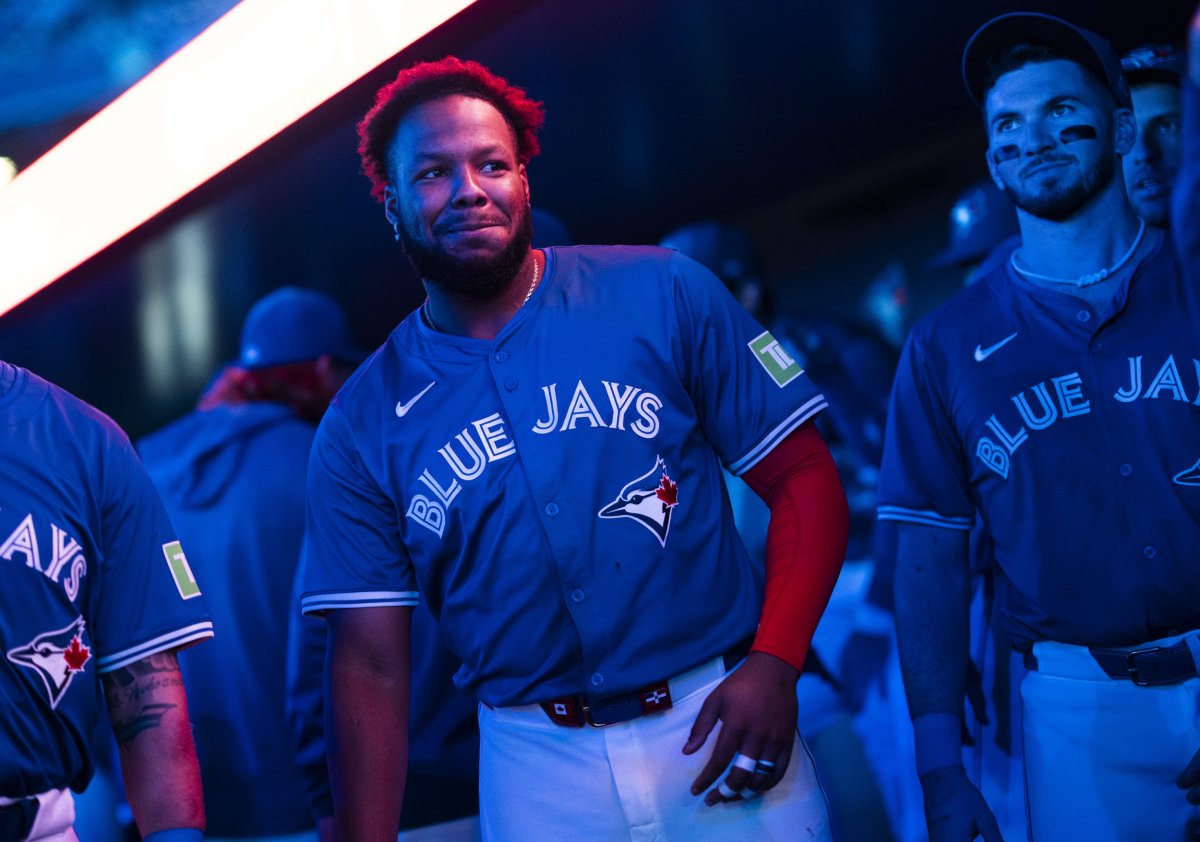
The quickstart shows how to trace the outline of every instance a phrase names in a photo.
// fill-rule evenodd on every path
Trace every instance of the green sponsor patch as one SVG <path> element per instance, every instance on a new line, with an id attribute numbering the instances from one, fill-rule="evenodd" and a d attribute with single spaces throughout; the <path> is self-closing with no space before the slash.
<path id="1" fill-rule="evenodd" d="M 186 600 L 199 595 L 201 592 L 188 563 L 179 540 L 163 545 L 163 549 L 170 571 L 181 597 Z"/>
<path id="2" fill-rule="evenodd" d="M 758 361 L 778 385 L 782 387 L 803 373 L 801 366 L 794 360 L 790 356 L 773 336 L 768 332 L 763 332 L 748 344 Z"/>

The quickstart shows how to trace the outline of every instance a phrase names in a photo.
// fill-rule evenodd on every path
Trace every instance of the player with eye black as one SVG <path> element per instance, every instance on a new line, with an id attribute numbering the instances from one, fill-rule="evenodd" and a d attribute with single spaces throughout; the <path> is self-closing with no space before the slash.
<path id="1" fill-rule="evenodd" d="M 999 839 L 995 818 L 962 768 L 960 737 L 969 590 L 968 535 L 978 521 L 993 548 L 996 612 L 1028 668 L 1020 687 L 1030 828 L 1034 839 L 1181 839 L 1196 817 L 1200 791 L 1200 736 L 1195 717 L 1200 691 L 1200 342 L 1200 301 L 1194 257 L 1181 260 L 1169 234 L 1148 224 L 1132 207 L 1121 172 L 1136 144 L 1138 127 L 1122 66 L 1107 40 L 1048 14 L 1018 13 L 996 17 L 977 31 L 963 52 L 963 80 L 984 117 L 990 175 L 1017 205 L 1021 246 L 914 328 L 903 353 L 893 391 L 877 515 L 898 524 L 896 609 L 901 658 L 932 840 Z"/>

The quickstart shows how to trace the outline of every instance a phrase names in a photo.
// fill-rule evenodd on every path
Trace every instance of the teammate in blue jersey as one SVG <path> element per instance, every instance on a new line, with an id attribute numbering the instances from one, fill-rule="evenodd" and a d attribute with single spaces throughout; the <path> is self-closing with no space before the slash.
<path id="1" fill-rule="evenodd" d="M 0 565 L 5 575 L 0 600 L 0 840 L 74 840 L 72 791 L 83 791 L 93 774 L 90 738 L 105 700 L 118 744 L 125 785 L 141 835 L 155 842 L 192 842 L 201 838 L 205 820 L 196 758 L 188 722 L 187 703 L 175 653 L 184 646 L 212 636 L 212 625 L 185 555 L 154 490 L 125 436 L 108 417 L 27 371 L 0 361 Z"/>
<path id="2" fill-rule="evenodd" d="M 329 613 L 330 766 L 339 831 L 356 840 L 394 839 L 405 772 L 410 607 L 424 598 L 461 666 L 455 681 L 480 699 L 480 803 L 483 837 L 490 839 L 626 838 L 632 835 L 695 840 L 791 835 L 804 827 L 811 838 L 830 838 L 824 799 L 796 729 L 795 681 L 845 551 L 847 513 L 835 467 L 810 422 L 825 402 L 795 363 L 704 268 L 682 256 L 658 248 L 531 248 L 526 164 L 538 149 L 541 106 L 478 64 L 450 58 L 409 68 L 383 89 L 360 128 L 364 166 L 406 253 L 425 282 L 428 299 L 346 383 L 320 425 L 310 467 L 304 611 Z M 722 487 L 722 462 L 767 497 L 773 514 L 764 578 L 740 545 Z M 720 721 L 710 751 L 700 751 Z"/>
<path id="3" fill-rule="evenodd" d="M 893 393 L 878 516 L 898 522 L 897 624 L 931 837 L 936 840 L 999 839 L 994 818 L 962 770 L 959 741 L 969 575 L 966 540 L 974 520 L 982 519 L 996 562 L 996 607 L 1015 646 L 1028 653 L 1021 688 L 1027 790 L 1033 839 L 1181 839 L 1200 791 L 1184 797 L 1185 767 L 1197 771 L 1200 629 L 1200 307 L 1195 262 L 1180 263 L 1169 235 L 1146 225 L 1128 204 L 1120 159 L 1134 144 L 1136 128 L 1119 62 L 1106 40 L 1057 18 L 1025 13 L 998 17 L 977 31 L 964 52 L 964 79 L 986 122 L 989 171 L 1017 205 L 1023 243 L 1006 261 L 916 325 L 904 351 Z"/>
<path id="4" fill-rule="evenodd" d="M 304 493 L 308 454 L 320 415 L 361 354 L 353 348 L 342 308 L 326 294 L 285 286 L 256 301 L 245 319 L 237 363 L 223 370 L 201 400 L 199 409 L 140 440 L 137 447 L 197 570 L 202 571 L 214 620 L 223 632 L 209 645 L 182 655 L 181 666 L 188 685 L 210 836 L 249 838 L 301 833 L 313 829 L 285 718 L 285 657 L 291 592 L 304 528 Z"/>

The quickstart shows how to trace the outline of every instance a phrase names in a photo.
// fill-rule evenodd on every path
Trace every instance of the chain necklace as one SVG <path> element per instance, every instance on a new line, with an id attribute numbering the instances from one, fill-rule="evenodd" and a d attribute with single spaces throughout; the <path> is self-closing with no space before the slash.
<path id="1" fill-rule="evenodd" d="M 1146 221 L 1141 218 L 1139 230 L 1130 248 L 1120 260 L 1110 267 L 1102 269 L 1096 273 L 1084 275 L 1076 279 L 1061 279 L 1034 273 L 1019 266 L 1016 261 L 1016 251 L 1010 256 L 1010 263 L 1015 271 L 1028 278 L 1059 284 L 1071 285 L 1080 287 L 1092 285 L 1106 279 L 1118 271 L 1134 254 L 1141 242 L 1146 229 Z"/>
<path id="2" fill-rule="evenodd" d="M 422 305 L 420 311 L 421 316 L 429 328 L 437 332 L 444 332 L 434 321 L 430 311 L 430 298 L 427 296 Z M 522 301 L 521 306 L 528 302 L 537 286 L 539 278 L 539 266 L 535 255 L 534 260 L 532 281 Z"/>

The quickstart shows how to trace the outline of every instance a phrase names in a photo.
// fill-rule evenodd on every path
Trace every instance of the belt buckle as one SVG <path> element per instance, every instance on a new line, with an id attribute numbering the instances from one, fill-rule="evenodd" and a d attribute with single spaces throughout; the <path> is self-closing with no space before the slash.
<path id="1" fill-rule="evenodd" d="M 581 711 L 585 722 L 595 727 L 606 727 L 637 718 L 643 715 L 665 711 L 674 706 L 668 681 L 662 681 L 657 684 L 648 686 L 634 692 L 591 703 L 584 699 L 581 705 Z"/>
<path id="2" fill-rule="evenodd" d="M 600 700 L 596 703 L 590 703 L 585 699 L 580 706 L 585 722 L 593 727 L 602 728 L 621 723 L 637 717 L 642 714 L 641 700 L 635 695 L 628 694 L 609 700 Z"/>
<path id="3" fill-rule="evenodd" d="M 1156 646 L 1133 650 L 1125 654 L 1126 666 L 1131 681 L 1138 686 L 1154 686 L 1158 684 L 1173 683 L 1169 682 L 1145 680 L 1141 678 L 1137 666 L 1134 661 L 1135 657 L 1141 655 L 1150 655 L 1158 652 L 1163 651 L 1163 647 Z"/>

